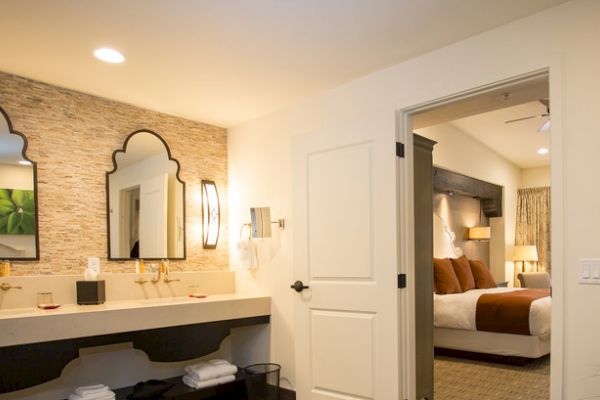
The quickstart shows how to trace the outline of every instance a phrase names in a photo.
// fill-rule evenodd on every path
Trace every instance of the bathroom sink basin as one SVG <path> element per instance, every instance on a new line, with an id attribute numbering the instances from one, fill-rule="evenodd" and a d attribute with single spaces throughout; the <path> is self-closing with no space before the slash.
<path id="1" fill-rule="evenodd" d="M 195 300 L 187 297 L 168 297 L 164 298 L 151 298 L 147 299 L 139 300 L 142 304 L 164 304 L 171 303 L 175 304 L 188 302 L 193 300 Z"/>
<path id="2" fill-rule="evenodd" d="M 168 327 L 270 315 L 270 297 L 261 295 L 246 295 L 230 293 L 213 295 L 201 299 L 184 296 L 115 301 L 110 301 L 97 305 L 64 304 L 55 310 L 41 310 L 36 307 L 4 309 L 0 309 L 0 347 L 111 334 L 115 333 L 139 331 Z"/>

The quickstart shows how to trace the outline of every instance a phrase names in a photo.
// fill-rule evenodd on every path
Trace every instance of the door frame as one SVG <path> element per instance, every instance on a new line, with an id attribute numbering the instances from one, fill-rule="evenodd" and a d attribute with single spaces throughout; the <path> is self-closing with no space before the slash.
<path id="1" fill-rule="evenodd" d="M 563 316 L 565 255 L 564 250 L 564 217 L 563 213 L 564 195 L 564 157 L 562 120 L 562 64 L 560 56 L 553 56 L 546 66 L 485 85 L 469 89 L 462 92 L 424 102 L 396 111 L 396 140 L 404 144 L 405 158 L 397 160 L 398 236 L 398 273 L 407 273 L 407 289 L 399 294 L 399 361 L 400 381 L 405 399 L 415 399 L 416 392 L 415 353 L 415 319 L 414 242 L 413 165 L 412 115 L 445 104 L 482 94 L 488 91 L 510 86 L 522 81 L 541 76 L 548 75 L 550 102 L 552 106 L 552 128 L 550 132 L 551 151 L 550 156 L 552 205 L 551 203 L 552 277 L 551 346 L 550 389 L 550 400 L 559 400 L 564 398 L 564 335 Z"/>

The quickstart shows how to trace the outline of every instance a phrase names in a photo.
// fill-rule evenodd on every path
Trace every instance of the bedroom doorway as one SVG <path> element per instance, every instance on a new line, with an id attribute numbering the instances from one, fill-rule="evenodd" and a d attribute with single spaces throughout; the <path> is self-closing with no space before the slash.
<path id="1" fill-rule="evenodd" d="M 414 350 L 414 375 L 407 378 L 414 384 L 414 399 L 508 399 L 523 394 L 523 386 L 528 388 L 527 398 L 541 400 L 550 399 L 550 370 L 552 366 L 555 381 L 560 384 L 562 375 L 561 354 L 550 360 L 550 348 L 558 349 L 557 341 L 562 339 L 559 331 L 550 339 L 550 313 L 556 315 L 559 309 L 542 290 L 520 291 L 520 287 L 549 287 L 553 261 L 561 258 L 561 243 L 555 242 L 550 256 L 550 219 L 554 228 L 560 227 L 559 214 L 550 212 L 551 168 L 560 157 L 550 149 L 550 136 L 559 135 L 550 129 L 549 71 L 541 71 L 403 112 L 400 131 L 407 148 L 407 164 L 411 165 L 402 185 L 413 188 L 414 197 L 406 200 L 410 204 L 407 229 L 414 229 L 414 238 L 405 241 L 404 245 L 415 250 L 409 257 L 415 266 L 432 264 L 433 257 L 446 261 L 435 270 L 452 272 L 459 286 L 430 298 L 434 288 L 441 293 L 434 276 L 434 268 L 414 268 L 414 281 L 409 277 L 409 296 L 413 297 L 412 311 L 415 331 L 405 333 Z M 520 316 L 521 322 L 513 315 L 515 309 L 509 308 L 511 319 L 502 327 L 485 325 L 485 303 L 495 296 L 500 298 L 518 290 L 521 297 L 531 293 L 529 307 L 539 315 L 546 314 L 546 320 L 529 323 L 529 314 Z M 459 311 L 450 303 L 453 297 L 473 297 L 467 311 Z M 484 275 L 470 278 L 477 285 L 465 287 L 457 272 L 462 269 L 464 273 Z M 445 310 L 447 314 L 437 314 L 434 328 L 433 302 L 438 310 Z M 560 193 L 561 187 L 554 187 L 551 192 Z M 555 269 L 552 280 L 560 279 Z M 433 175 L 431 185 L 423 183 Z M 554 302 L 560 301 L 555 292 Z"/>

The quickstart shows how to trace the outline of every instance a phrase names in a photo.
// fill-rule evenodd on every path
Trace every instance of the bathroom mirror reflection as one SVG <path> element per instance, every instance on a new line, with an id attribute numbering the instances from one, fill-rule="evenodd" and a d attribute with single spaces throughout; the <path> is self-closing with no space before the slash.
<path id="1" fill-rule="evenodd" d="M 179 162 L 171 157 L 169 147 L 162 137 L 154 132 L 146 130 L 133 132 L 126 140 L 123 149 L 113 152 L 114 170 L 107 173 L 107 203 L 109 240 L 108 246 L 109 260 L 142 258 L 147 259 L 185 259 L 185 183 L 179 179 Z"/>
<path id="2" fill-rule="evenodd" d="M 13 130 L 10 120 L 6 112 L 0 107 L 0 259 L 19 260 L 39 260 L 38 228 L 37 223 L 37 201 L 36 164 L 26 157 L 27 140 L 24 135 Z"/>

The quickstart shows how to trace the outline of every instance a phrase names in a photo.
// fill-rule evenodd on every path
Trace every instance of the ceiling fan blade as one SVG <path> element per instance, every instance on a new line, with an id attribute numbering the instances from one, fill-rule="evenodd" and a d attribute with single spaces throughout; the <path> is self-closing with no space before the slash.
<path id="1" fill-rule="evenodd" d="M 551 125 L 551 121 L 552 120 L 548 119 L 539 127 L 537 131 L 540 133 L 543 133 L 549 130 Z"/>

